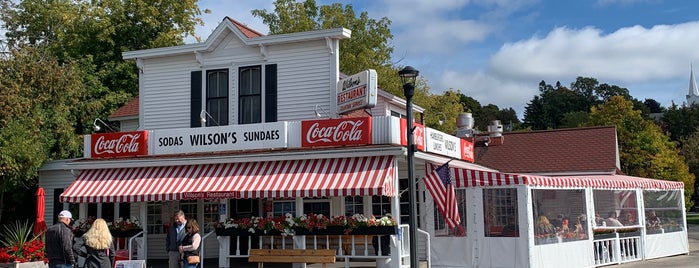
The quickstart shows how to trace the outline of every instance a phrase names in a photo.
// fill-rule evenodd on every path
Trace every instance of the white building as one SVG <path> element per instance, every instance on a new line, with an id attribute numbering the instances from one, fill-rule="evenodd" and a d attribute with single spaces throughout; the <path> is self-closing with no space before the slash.
<path id="1" fill-rule="evenodd" d="M 474 154 L 474 146 L 502 145 L 507 136 L 482 137 L 463 139 L 415 124 L 415 175 L 420 179 L 435 167 L 448 161 L 456 183 L 461 224 L 452 230 L 446 227 L 422 181 L 418 183 L 418 212 L 410 209 L 406 192 L 408 180 L 405 109 L 405 100 L 375 88 L 375 79 L 369 71 L 347 77 L 339 73 L 339 41 L 352 36 L 348 29 L 334 29 L 268 36 L 262 35 L 227 17 L 203 43 L 127 52 L 123 58 L 135 61 L 139 69 L 139 97 L 112 115 L 111 120 L 121 122 L 121 132 L 86 135 L 84 158 L 50 162 L 40 170 L 39 185 L 47 190 L 46 219 L 53 219 L 61 209 L 70 209 L 78 219 L 90 216 L 114 219 L 127 216 L 140 218 L 144 231 L 130 236 L 132 258 L 153 260 L 166 259 L 165 236 L 172 214 L 179 208 L 202 226 L 204 260 L 217 262 L 219 267 L 232 267 L 246 261 L 249 247 L 336 248 L 339 261 L 376 260 L 377 266 L 409 267 L 409 214 L 417 213 L 420 228 L 418 258 L 436 267 L 549 267 L 553 262 L 567 267 L 587 267 L 688 253 L 681 184 L 619 175 L 613 167 L 604 174 L 512 174 L 472 163 L 486 152 L 483 146 Z M 374 253 L 371 235 L 295 236 L 246 236 L 215 235 L 216 224 L 229 218 L 288 214 L 393 215 L 401 226 L 390 238 L 390 255 Z M 566 210 L 569 215 L 587 215 L 583 228 L 573 237 L 539 236 L 533 223 L 544 209 Z M 597 232 L 610 232 L 613 236 L 596 239 L 592 216 L 599 211 L 630 212 L 637 218 L 629 236 L 617 228 L 596 226 Z M 678 223 L 656 234 L 642 223 L 647 207 L 665 212 L 665 217 Z M 652 196 L 665 202 L 649 204 L 643 196 Z M 361 108 L 339 116 L 338 111 L 355 107 Z M 422 107 L 414 107 L 414 113 L 423 113 Z M 349 88 L 340 82 L 352 80 Z M 559 254 L 562 248 L 572 254 Z"/>

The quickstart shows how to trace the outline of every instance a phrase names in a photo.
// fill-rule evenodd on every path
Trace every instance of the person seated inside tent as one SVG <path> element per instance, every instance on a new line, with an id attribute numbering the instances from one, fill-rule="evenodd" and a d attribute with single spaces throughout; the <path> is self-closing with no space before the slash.
<path id="1" fill-rule="evenodd" d="M 630 226 L 635 225 L 637 224 L 635 216 L 630 212 L 626 212 L 622 221 L 622 225 L 623 224 L 626 226 Z"/>
<path id="2" fill-rule="evenodd" d="M 625 226 L 617 219 L 617 215 L 615 211 L 611 211 L 608 215 L 609 215 L 607 219 L 605 221 L 607 227 L 618 227 Z"/>
<path id="3" fill-rule="evenodd" d="M 502 236 L 505 237 L 519 237 L 519 227 L 514 217 L 510 216 L 506 225 L 503 227 L 502 232 Z"/>
<path id="4" fill-rule="evenodd" d="M 550 223 L 558 230 L 560 230 L 562 222 L 564 215 L 560 214 L 559 213 L 555 219 L 550 219 Z"/>
<path id="5" fill-rule="evenodd" d="M 549 221 L 549 219 L 544 215 L 539 215 L 535 230 L 535 234 L 538 236 L 547 236 L 556 233 L 555 228 Z"/>
<path id="6" fill-rule="evenodd" d="M 581 239 L 586 239 L 587 235 L 586 218 L 586 216 L 587 215 L 583 214 L 577 217 L 575 226 L 573 230 L 573 231 L 578 239 L 583 240 Z"/>
<path id="7" fill-rule="evenodd" d="M 646 227 L 649 229 L 656 230 L 661 228 L 662 227 L 660 219 L 657 215 L 656 211 L 652 210 L 651 210 L 646 213 Z"/>

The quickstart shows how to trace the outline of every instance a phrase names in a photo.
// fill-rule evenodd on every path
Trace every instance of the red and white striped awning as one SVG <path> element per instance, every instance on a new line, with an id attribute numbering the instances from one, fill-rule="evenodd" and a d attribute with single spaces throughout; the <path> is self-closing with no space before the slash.
<path id="1" fill-rule="evenodd" d="M 557 177 L 528 175 L 477 170 L 450 167 L 457 188 L 496 186 L 519 185 L 570 188 L 583 187 L 598 188 L 621 189 L 658 189 L 662 190 L 673 189 L 684 189 L 684 182 L 660 180 L 621 175 L 601 175 L 579 176 Z M 426 167 L 426 173 L 432 172 L 439 165 L 428 163 Z"/>
<path id="2" fill-rule="evenodd" d="M 276 198 L 383 195 L 394 196 L 394 156 L 375 156 L 367 157 L 276 161 L 172 166 L 129 168 L 101 169 L 84 170 L 60 197 L 60 202 L 77 203 L 144 202 L 191 199 L 248 198 Z"/>

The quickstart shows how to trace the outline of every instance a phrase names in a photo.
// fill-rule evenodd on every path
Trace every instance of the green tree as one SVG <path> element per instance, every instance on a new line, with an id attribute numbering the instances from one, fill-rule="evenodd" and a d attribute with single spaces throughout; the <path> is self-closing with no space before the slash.
<path id="1" fill-rule="evenodd" d="M 344 73 L 349 75 L 357 73 L 367 69 L 376 69 L 379 87 L 397 96 L 403 96 L 402 85 L 397 73 L 400 68 L 392 63 L 391 58 L 393 48 L 390 44 L 393 36 L 389 28 L 391 21 L 387 18 L 371 19 L 366 11 L 362 12 L 357 16 L 351 4 L 345 5 L 338 3 L 318 6 L 315 0 L 306 0 L 302 2 L 297 2 L 293 0 L 276 0 L 274 4 L 274 11 L 268 11 L 264 9 L 257 9 L 252 11 L 253 16 L 261 18 L 269 28 L 272 35 L 333 28 L 346 28 L 352 31 L 351 38 L 340 41 L 340 70 Z M 415 103 L 422 105 L 426 103 L 425 99 L 418 97 L 416 92 Z M 416 86 L 416 90 L 422 89 Z"/>
<path id="2" fill-rule="evenodd" d="M 599 126 L 612 125 L 616 126 L 619 144 L 619 154 L 621 165 L 621 169 L 624 173 L 635 176 L 683 182 L 685 186 L 685 199 L 688 209 L 692 204 L 690 198 L 693 194 L 695 177 L 690 172 L 684 158 L 676 148 L 675 144 L 664 134 L 658 126 L 643 117 L 640 111 L 634 109 L 633 102 L 628 100 L 621 96 L 613 96 L 606 102 L 591 109 L 589 126 Z"/>
<path id="3" fill-rule="evenodd" d="M 201 13 L 196 0 L 105 0 L 98 1 L 78 0 L 25 0 L 17 2 L 10 0 L 0 0 L 0 18 L 7 30 L 8 44 L 12 47 L 28 45 L 40 46 L 48 51 L 60 62 L 78 62 L 82 68 L 86 68 L 84 80 L 91 85 L 87 94 L 82 103 L 84 116 L 77 123 L 78 133 L 89 131 L 91 119 L 109 114 L 138 93 L 138 75 L 135 63 L 122 60 L 121 52 L 183 44 L 184 38 L 190 35 L 194 36 L 194 27 L 203 21 L 197 17 Z"/>
<path id="4" fill-rule="evenodd" d="M 78 65 L 68 61 L 61 64 L 48 53 L 30 47 L 19 50 L 12 50 L 9 58 L 0 60 L 0 102 L 3 106 L 0 110 L 0 179 L 0 218 L 4 209 L 3 198 L 4 193 L 30 189 L 36 186 L 37 171 L 46 160 L 79 156 L 82 143 L 81 137 L 75 134 L 76 115 L 80 113 L 78 104 L 87 90 L 82 81 L 83 71 Z"/>

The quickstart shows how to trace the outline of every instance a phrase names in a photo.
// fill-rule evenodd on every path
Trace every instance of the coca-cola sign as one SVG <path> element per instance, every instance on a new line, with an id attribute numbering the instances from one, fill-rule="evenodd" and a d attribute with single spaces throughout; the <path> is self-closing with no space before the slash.
<path id="1" fill-rule="evenodd" d="M 413 122 L 413 143 L 418 151 L 425 151 L 425 127 L 419 123 Z M 401 145 L 407 146 L 407 120 L 404 118 L 400 118 L 400 129 Z"/>
<path id="2" fill-rule="evenodd" d="M 147 155 L 147 131 L 134 131 L 132 132 L 104 133 L 91 135 L 91 157 L 96 158 L 121 157 L 128 156 Z"/>
<path id="3" fill-rule="evenodd" d="M 351 145 L 364 145 L 372 143 L 371 123 L 371 117 L 349 118 L 334 119 L 316 120 L 302 121 L 302 147 L 334 146 Z"/>

